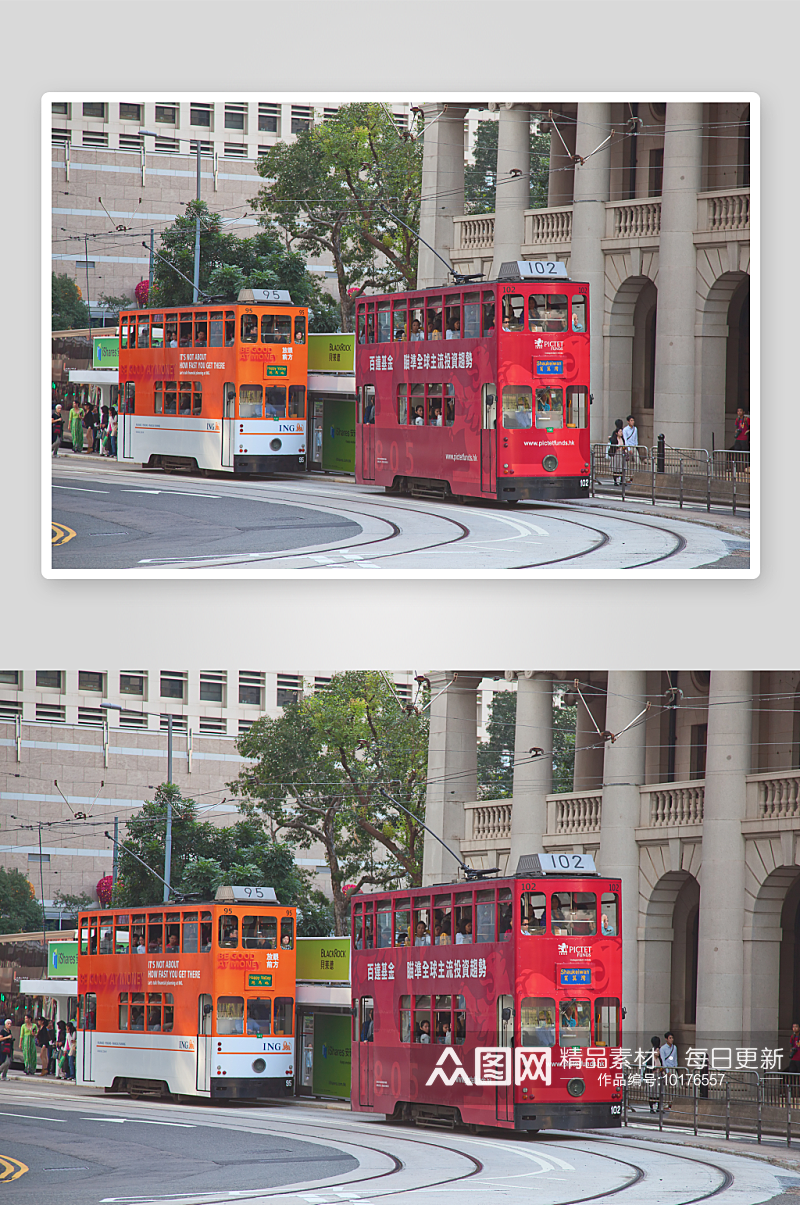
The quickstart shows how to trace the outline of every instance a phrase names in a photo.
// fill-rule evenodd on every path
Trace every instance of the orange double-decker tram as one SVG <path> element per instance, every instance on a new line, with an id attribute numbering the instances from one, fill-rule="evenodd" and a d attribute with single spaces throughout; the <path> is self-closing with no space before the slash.
<path id="1" fill-rule="evenodd" d="M 104 910 L 81 915 L 78 963 L 79 1023 L 76 1081 L 136 1095 L 144 1093 L 224 1099 L 291 1096 L 294 1090 L 295 943 L 296 909 L 278 905 L 272 888 L 222 887 L 213 903 L 165 905 L 134 910 Z"/>
<path id="2" fill-rule="evenodd" d="M 288 292 L 279 290 L 242 290 L 237 304 L 189 306 L 180 309 L 142 310 L 120 314 L 118 461 L 137 461 L 144 466 L 255 474 L 303 469 L 306 463 L 307 338 L 308 308 L 293 306 Z"/>

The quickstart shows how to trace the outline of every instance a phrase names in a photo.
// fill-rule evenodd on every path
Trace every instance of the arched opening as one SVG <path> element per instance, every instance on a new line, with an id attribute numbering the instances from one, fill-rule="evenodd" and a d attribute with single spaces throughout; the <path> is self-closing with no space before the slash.
<path id="1" fill-rule="evenodd" d="M 787 1041 L 794 1021 L 800 1021 L 800 874 L 786 893 L 781 915 L 781 932 L 780 977 L 778 999 L 778 1024 L 780 1036 Z"/>
<path id="2" fill-rule="evenodd" d="M 710 450 L 730 447 L 734 439 L 736 408 L 741 405 L 746 411 L 749 405 L 749 277 L 742 271 L 725 272 L 715 279 L 703 301 L 700 349 L 701 388 L 696 423 L 699 440 L 697 446 Z"/>
<path id="3" fill-rule="evenodd" d="M 670 1028 L 674 1033 L 680 1050 L 694 1043 L 697 999 L 698 955 L 698 924 L 700 891 L 697 879 L 685 871 L 670 871 L 660 877 L 654 887 L 648 902 L 645 918 L 645 939 L 640 946 L 644 961 L 641 967 L 645 985 L 642 1018 L 643 1032 L 665 1034 Z"/>
<path id="4" fill-rule="evenodd" d="M 762 880 L 752 901 L 750 915 L 745 918 L 744 963 L 744 1029 L 750 1045 L 774 1046 L 787 1039 L 800 999 L 797 994 L 800 984 L 800 870 L 797 865 L 778 865 Z M 764 865 L 771 862 L 776 851 L 771 842 L 756 841 L 747 854 L 747 862 L 752 872 L 763 872 Z"/>
<path id="5" fill-rule="evenodd" d="M 684 1048 L 694 1040 L 697 1000 L 698 944 L 699 918 L 699 885 L 694 878 L 687 878 L 679 891 L 673 910 L 673 939 L 670 1000 L 670 1022 L 680 1047 Z"/>
<path id="6" fill-rule="evenodd" d="M 653 433 L 657 289 L 647 275 L 629 276 L 621 283 L 614 298 L 609 316 L 606 350 L 607 375 L 605 427 L 611 429 L 616 418 L 625 418 L 632 412 L 637 422 L 639 444 L 652 445 Z"/>
<path id="7" fill-rule="evenodd" d="M 730 446 L 735 435 L 735 422 L 736 410 L 741 407 L 749 415 L 750 397 L 750 278 L 745 276 L 738 285 L 729 303 L 727 319 L 728 331 L 726 362 L 726 383 L 725 398 L 726 420 L 726 446 Z"/>

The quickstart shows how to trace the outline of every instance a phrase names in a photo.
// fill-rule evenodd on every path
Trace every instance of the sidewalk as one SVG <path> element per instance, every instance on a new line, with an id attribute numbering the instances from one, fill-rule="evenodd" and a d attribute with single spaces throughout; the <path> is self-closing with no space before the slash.
<path id="1" fill-rule="evenodd" d="M 693 1147 L 710 1151 L 723 1152 L 759 1160 L 798 1175 L 797 1187 L 800 1191 L 800 1140 L 795 1140 L 797 1144 L 787 1148 L 786 1140 L 774 1135 L 763 1135 L 761 1145 L 757 1141 L 756 1136 L 733 1131 L 730 1140 L 714 1131 L 700 1131 L 696 1138 L 692 1131 L 673 1127 L 660 1132 L 657 1127 L 632 1121 L 627 1126 L 611 1132 L 614 1136 L 628 1140 Z M 606 1130 L 586 1131 L 601 1136 L 608 1136 L 610 1131 Z"/>

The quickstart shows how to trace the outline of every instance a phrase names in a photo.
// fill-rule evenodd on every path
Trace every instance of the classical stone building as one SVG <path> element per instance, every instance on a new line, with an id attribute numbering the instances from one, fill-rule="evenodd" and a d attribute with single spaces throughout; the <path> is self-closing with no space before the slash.
<path id="1" fill-rule="evenodd" d="M 674 1030 L 683 1050 L 701 1033 L 739 1041 L 753 1034 L 786 1036 L 800 1009 L 800 672 L 613 671 L 596 673 L 561 671 L 506 672 L 518 684 L 513 799 L 477 800 L 475 702 L 482 671 L 432 674 L 428 820 L 470 865 L 513 871 L 521 854 L 538 851 L 592 852 L 601 873 L 622 877 L 623 889 L 623 990 L 629 1025 L 640 1035 Z M 574 785 L 570 793 L 552 793 L 553 683 L 578 681 Z M 441 845 L 427 841 L 423 881 L 431 883 L 452 879 L 457 868 Z"/>
<path id="2" fill-rule="evenodd" d="M 571 278 L 591 285 L 592 439 L 603 442 L 617 417 L 636 416 L 640 442 L 650 446 L 660 433 L 672 447 L 712 449 L 732 444 L 736 407 L 749 408 L 750 131 L 750 101 L 625 101 L 580 101 L 570 104 L 535 100 L 528 104 L 427 104 L 420 235 L 460 272 L 496 277 L 502 263 L 522 259 L 565 261 Z M 464 214 L 464 143 L 466 115 L 481 107 L 495 110 L 499 126 L 495 213 Z M 551 133 L 548 208 L 529 210 L 530 130 L 534 120 Z M 443 285 L 448 278 L 446 267 L 424 246 L 420 250 L 418 286 Z"/>

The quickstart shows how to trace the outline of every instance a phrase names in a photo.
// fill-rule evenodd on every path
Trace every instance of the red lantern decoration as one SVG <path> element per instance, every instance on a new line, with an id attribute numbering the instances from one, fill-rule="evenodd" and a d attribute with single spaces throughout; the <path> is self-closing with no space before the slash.
<path id="1" fill-rule="evenodd" d="M 96 890 L 99 902 L 105 907 L 109 906 L 112 900 L 113 888 L 113 879 L 110 874 L 101 878 L 96 885 Z"/>

